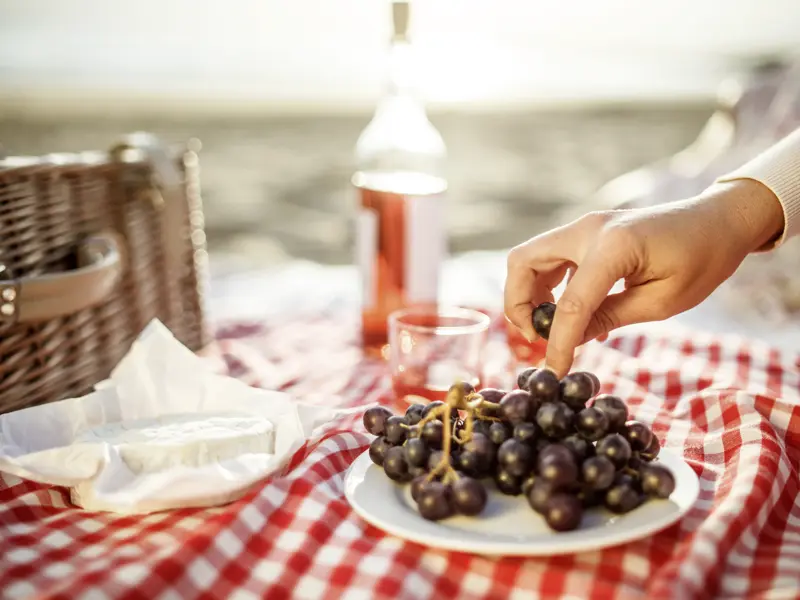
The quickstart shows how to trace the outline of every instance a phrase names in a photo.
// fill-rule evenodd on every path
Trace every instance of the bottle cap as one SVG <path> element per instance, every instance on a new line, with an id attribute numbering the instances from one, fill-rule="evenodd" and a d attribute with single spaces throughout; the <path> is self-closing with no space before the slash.
<path id="1" fill-rule="evenodd" d="M 406 41 L 408 38 L 408 30 L 410 14 L 410 4 L 408 0 L 393 0 L 392 5 L 392 20 L 393 28 L 392 41 Z"/>

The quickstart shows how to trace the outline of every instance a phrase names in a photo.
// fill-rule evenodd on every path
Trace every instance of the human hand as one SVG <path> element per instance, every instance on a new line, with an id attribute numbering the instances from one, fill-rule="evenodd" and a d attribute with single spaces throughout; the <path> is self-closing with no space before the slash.
<path id="1" fill-rule="evenodd" d="M 727 184 L 716 184 L 695 198 L 646 208 L 591 213 L 571 223 L 540 235 L 512 249 L 509 254 L 505 296 L 505 315 L 531 342 L 537 338 L 531 322 L 532 311 L 540 302 L 554 302 L 552 291 L 570 272 L 570 278 L 559 301 L 548 339 L 545 363 L 561 377 L 570 370 L 576 347 L 622 326 L 665 319 L 692 308 L 701 302 L 734 272 L 748 254 L 762 247 L 779 236 L 785 224 L 781 204 L 768 188 L 752 180 L 737 180 Z M 625 291 L 609 295 L 611 289 L 618 280 L 624 280 Z"/>

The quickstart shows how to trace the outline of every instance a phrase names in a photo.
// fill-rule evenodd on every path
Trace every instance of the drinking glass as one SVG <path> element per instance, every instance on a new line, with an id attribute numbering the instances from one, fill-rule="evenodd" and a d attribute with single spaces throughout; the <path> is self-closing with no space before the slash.
<path id="1" fill-rule="evenodd" d="M 482 381 L 483 351 L 487 342 L 490 316 L 476 310 L 464 308 L 419 307 L 396 311 L 389 315 L 389 362 L 393 388 L 396 398 L 409 403 L 443 400 L 449 388 L 457 381 L 469 382 L 478 390 Z"/>

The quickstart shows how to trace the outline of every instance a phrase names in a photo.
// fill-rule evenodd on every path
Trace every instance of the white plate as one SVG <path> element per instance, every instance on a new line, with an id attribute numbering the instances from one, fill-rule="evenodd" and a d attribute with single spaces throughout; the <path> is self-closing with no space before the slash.
<path id="1" fill-rule="evenodd" d="M 532 510 L 523 496 L 507 496 L 491 488 L 487 507 L 479 517 L 456 516 L 439 522 L 427 521 L 420 516 L 410 495 L 410 485 L 399 485 L 390 480 L 380 468 L 372 463 L 367 450 L 355 460 L 346 474 L 345 495 L 356 513 L 373 525 L 390 534 L 431 547 L 485 555 L 528 556 L 567 554 L 594 550 L 640 539 L 659 531 L 678 521 L 692 506 L 698 497 L 699 483 L 695 472 L 679 457 L 663 449 L 658 460 L 671 470 L 676 480 L 676 488 L 668 500 L 650 500 L 627 515 L 616 515 L 599 508 L 586 511 L 580 528 L 569 532 L 556 533 L 549 529 L 541 516 Z"/>

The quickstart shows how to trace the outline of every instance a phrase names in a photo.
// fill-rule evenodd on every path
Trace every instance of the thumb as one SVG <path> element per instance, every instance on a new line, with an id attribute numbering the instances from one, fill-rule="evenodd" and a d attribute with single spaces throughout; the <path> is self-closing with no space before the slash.
<path id="1" fill-rule="evenodd" d="M 599 338 L 606 338 L 613 330 L 630 325 L 666 319 L 675 314 L 664 300 L 670 296 L 665 281 L 651 281 L 651 282 L 630 288 L 622 292 L 608 296 L 601 304 L 593 315 L 584 337 L 583 343 Z"/>

